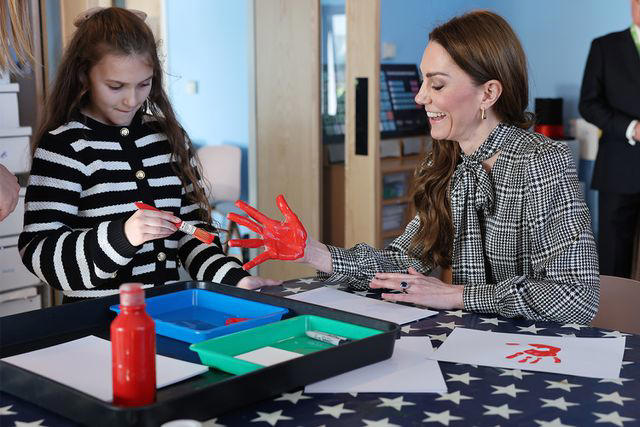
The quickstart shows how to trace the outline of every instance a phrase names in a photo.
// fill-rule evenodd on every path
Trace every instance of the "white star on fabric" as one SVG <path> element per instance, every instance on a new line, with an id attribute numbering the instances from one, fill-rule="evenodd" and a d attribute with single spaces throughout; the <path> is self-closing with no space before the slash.
<path id="1" fill-rule="evenodd" d="M 621 396 L 617 391 L 609 394 L 595 392 L 596 395 L 600 396 L 597 402 L 610 402 L 615 403 L 621 406 L 624 406 L 624 401 L 635 400 L 634 398 Z"/>
<path id="2" fill-rule="evenodd" d="M 552 407 L 566 411 L 567 411 L 569 407 L 574 406 L 579 406 L 579 404 L 571 402 L 565 401 L 564 396 L 556 399 L 547 399 L 541 398 L 539 399 L 545 403 L 541 407 Z"/>
<path id="3" fill-rule="evenodd" d="M 619 385 L 623 385 L 623 382 L 627 381 L 631 381 L 633 379 L 619 377 L 621 378 L 614 378 L 602 379 L 598 382 L 601 383 L 614 383 Z"/>
<path id="4" fill-rule="evenodd" d="M 464 395 L 461 394 L 459 390 L 454 392 L 441 394 L 440 397 L 436 398 L 437 401 L 441 401 L 448 400 L 453 402 L 459 405 L 462 400 L 469 399 L 473 399 L 472 397 Z"/>
<path id="5" fill-rule="evenodd" d="M 582 329 L 580 328 L 586 328 L 590 326 L 582 324 L 574 323 L 568 323 L 561 326 L 563 328 L 572 328 L 578 330 L 578 331 Z"/>
<path id="6" fill-rule="evenodd" d="M 391 407 L 401 412 L 403 406 L 411 406 L 416 404 L 408 401 L 406 403 L 403 396 L 399 396 L 399 397 L 391 399 L 382 397 L 378 398 L 383 402 L 376 406 L 379 407 Z"/>
<path id="7" fill-rule="evenodd" d="M 565 337 L 576 337 L 575 333 L 565 334 L 557 333 L 558 336 Z"/>
<path id="8" fill-rule="evenodd" d="M 458 381 L 463 383 L 467 385 L 469 385 L 471 380 L 479 380 L 482 378 L 473 377 L 467 372 L 468 373 L 459 374 L 455 374 L 447 373 L 447 374 L 450 378 L 445 381 L 453 382 Z"/>
<path id="9" fill-rule="evenodd" d="M 422 328 L 418 326 L 417 327 L 417 323 L 412 323 L 401 327 L 401 330 L 406 333 L 410 333 L 412 331 L 417 330 L 421 330 Z"/>
<path id="10" fill-rule="evenodd" d="M 486 323 L 488 324 L 492 324 L 496 326 L 499 326 L 499 323 L 506 323 L 506 321 L 499 320 L 498 318 L 484 318 L 480 317 L 481 322 L 479 323 L 482 324 Z"/>
<path id="11" fill-rule="evenodd" d="M 446 315 L 453 316 L 455 316 L 459 318 L 462 318 L 463 315 L 470 314 L 460 309 L 459 310 L 451 311 L 446 311 Z"/>
<path id="12" fill-rule="evenodd" d="M 560 418 L 556 418 L 550 421 L 534 420 L 539 426 L 544 427 L 574 427 L 570 425 L 563 424 Z"/>
<path id="13" fill-rule="evenodd" d="M 428 422 L 438 422 L 444 425 L 448 426 L 451 421 L 463 420 L 465 418 L 452 415 L 449 410 L 447 410 L 440 413 L 435 413 L 423 411 L 426 416 L 428 417 L 422 420 L 423 423 Z"/>
<path id="14" fill-rule="evenodd" d="M 315 415 L 329 415 L 337 419 L 342 415 L 348 413 L 352 413 L 356 411 L 344 408 L 344 402 L 333 406 L 318 405 L 322 410 L 315 413 Z"/>
<path id="15" fill-rule="evenodd" d="M 600 331 L 603 335 L 603 337 L 621 337 L 630 336 L 631 334 L 624 333 L 617 331 L 608 331 L 602 330 Z"/>
<path id="16" fill-rule="evenodd" d="M 509 408 L 508 404 L 503 405 L 498 407 L 486 405 L 481 405 L 488 410 L 482 414 L 485 415 L 497 415 L 509 420 L 511 414 L 523 413 L 521 411 Z"/>
<path id="17" fill-rule="evenodd" d="M 311 284 L 312 283 L 318 282 L 319 281 L 313 278 L 304 278 L 302 279 L 298 279 L 295 283 Z"/>
<path id="18" fill-rule="evenodd" d="M 366 427 L 402 427 L 398 425 L 390 423 L 388 417 L 380 420 L 372 420 L 364 419 L 362 420 L 365 424 Z"/>
<path id="19" fill-rule="evenodd" d="M 624 417 L 619 415 L 618 411 L 613 411 L 612 413 L 606 414 L 593 412 L 592 414 L 598 417 L 598 420 L 596 420 L 596 423 L 601 423 L 608 422 L 616 425 L 622 427 L 624 422 L 631 421 L 635 420 L 635 418 Z"/>
<path id="20" fill-rule="evenodd" d="M 349 394 L 353 397 L 357 397 L 358 396 L 358 392 L 351 392 L 347 393 Z"/>
<path id="21" fill-rule="evenodd" d="M 519 369 L 500 369 L 504 372 L 499 375 L 502 376 L 512 376 L 519 379 L 523 379 L 524 376 L 530 375 L 534 375 L 534 373 L 523 371 Z"/>
<path id="22" fill-rule="evenodd" d="M 0 416 L 5 415 L 14 415 L 18 413 L 10 410 L 11 409 L 13 405 L 7 405 L 9 406 L 0 407 Z"/>
<path id="23" fill-rule="evenodd" d="M 41 424 L 44 420 L 45 419 L 40 419 L 40 420 L 29 422 L 15 421 L 14 427 L 45 427 L 45 426 Z"/>
<path id="24" fill-rule="evenodd" d="M 633 361 L 623 361 L 621 362 L 622 366 L 623 366 L 627 365 L 632 364 L 635 362 Z"/>
<path id="25" fill-rule="evenodd" d="M 304 396 L 303 393 L 304 390 L 299 390 L 299 391 L 292 393 L 284 393 L 279 397 L 273 400 L 278 401 L 289 401 L 294 404 L 298 404 L 296 403 L 300 400 L 308 399 L 312 399 L 311 398 L 310 396 Z"/>
<path id="26" fill-rule="evenodd" d="M 549 384 L 546 388 L 549 389 L 560 389 L 571 392 L 571 387 L 580 387 L 583 385 L 569 383 L 567 379 L 565 379 L 561 381 L 557 381 L 545 380 L 545 382 Z"/>
<path id="27" fill-rule="evenodd" d="M 443 322 L 438 322 L 437 321 L 438 327 L 447 328 L 448 328 L 452 330 L 456 327 L 458 327 L 463 326 L 455 324 L 455 322 L 441 323 Z"/>
<path id="28" fill-rule="evenodd" d="M 478 365 L 477 364 L 461 363 L 456 363 L 457 366 L 462 366 L 460 365 L 466 366 L 470 366 L 474 368 L 478 368 Z"/>
<path id="29" fill-rule="evenodd" d="M 531 326 L 525 327 L 518 326 L 519 330 L 518 332 L 528 332 L 536 334 L 540 331 L 541 331 L 547 328 L 539 328 L 534 325 L 536 324 L 532 324 Z"/>
<path id="30" fill-rule="evenodd" d="M 510 385 L 506 386 L 498 386 L 492 385 L 492 387 L 496 390 L 491 394 L 506 394 L 512 397 L 517 397 L 517 393 L 520 392 L 528 392 L 528 390 L 520 389 L 516 388 L 514 383 Z"/>
<path id="31" fill-rule="evenodd" d="M 447 334 L 434 335 L 430 334 L 429 333 L 429 337 L 432 341 L 435 340 L 441 341 L 443 342 L 446 340 L 447 336 Z"/>
<path id="32" fill-rule="evenodd" d="M 271 426 L 275 426 L 278 421 L 290 420 L 294 418 L 282 415 L 283 410 L 279 410 L 271 413 L 268 413 L 257 411 L 258 417 L 251 420 L 253 422 L 268 422 Z"/>
<path id="33" fill-rule="evenodd" d="M 213 418 L 202 423 L 202 427 L 226 427 L 225 425 L 217 423 L 217 418 Z"/>
<path id="34" fill-rule="evenodd" d="M 304 290 L 306 290 L 300 287 L 289 287 L 285 289 L 285 291 L 294 293 L 295 294 L 296 294 Z"/>

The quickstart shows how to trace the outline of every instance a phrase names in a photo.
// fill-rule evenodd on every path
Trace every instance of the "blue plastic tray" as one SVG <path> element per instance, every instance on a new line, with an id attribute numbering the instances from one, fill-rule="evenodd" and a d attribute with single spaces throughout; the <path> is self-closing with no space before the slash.
<path id="1" fill-rule="evenodd" d="M 285 308 L 279 307 L 200 289 L 189 289 L 146 299 L 146 311 L 154 319 L 156 333 L 182 341 L 194 343 L 280 320 L 282 316 L 289 311 Z M 228 318 L 248 318 L 248 320 L 227 325 L 224 324 Z M 110 309 L 119 313 L 119 305 L 112 305 Z"/>

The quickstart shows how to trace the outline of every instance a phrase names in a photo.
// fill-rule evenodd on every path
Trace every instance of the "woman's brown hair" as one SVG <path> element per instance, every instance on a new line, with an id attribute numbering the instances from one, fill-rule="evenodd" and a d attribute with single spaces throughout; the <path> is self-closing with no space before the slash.
<path id="1" fill-rule="evenodd" d="M 32 151 L 33 153 L 45 133 L 70 121 L 90 102 L 89 83 L 89 71 L 105 54 L 124 55 L 148 55 L 153 71 L 151 90 L 145 103 L 146 113 L 154 117 L 153 125 L 166 135 L 172 152 L 172 161 L 171 165 L 192 202 L 202 206 L 202 220 L 211 223 L 211 209 L 204 189 L 200 182 L 199 165 L 190 140 L 184 130 L 179 124 L 163 87 L 163 74 L 153 33 L 139 16 L 123 8 L 112 7 L 98 11 L 80 23 L 66 49 L 58 69 L 54 85 L 46 101 L 44 118 L 33 141 Z M 187 191 L 189 184 L 193 184 L 193 192 Z M 195 164 L 190 163 L 193 157 Z"/>
<path id="2" fill-rule="evenodd" d="M 487 11 L 474 11 L 455 18 L 435 28 L 429 35 L 429 40 L 442 46 L 461 69 L 468 74 L 476 85 L 481 85 L 490 80 L 498 80 L 502 85 L 502 93 L 492 108 L 501 122 L 527 129 L 533 124 L 533 115 L 526 111 L 528 104 L 528 79 L 526 57 L 517 36 L 507 22 L 497 14 Z M 434 140 L 432 150 L 415 172 L 413 198 L 420 221 L 420 226 L 411 243 L 411 250 L 424 264 L 445 267 L 450 266 L 453 237 L 449 189 L 451 177 L 459 161 L 461 149 L 456 141 Z"/>

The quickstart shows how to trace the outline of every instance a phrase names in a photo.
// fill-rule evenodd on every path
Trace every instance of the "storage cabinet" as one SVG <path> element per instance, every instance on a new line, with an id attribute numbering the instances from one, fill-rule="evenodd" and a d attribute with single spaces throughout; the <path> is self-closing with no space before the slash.
<path id="1" fill-rule="evenodd" d="M 381 227 L 378 231 L 377 245 L 384 248 L 403 232 L 406 226 L 415 215 L 415 208 L 412 200 L 414 172 L 430 148 L 431 138 L 424 136 L 411 137 L 384 141 L 391 141 L 399 146 L 400 156 L 380 158 L 380 175 L 382 194 L 380 208 Z"/>
<path id="2" fill-rule="evenodd" d="M 18 251 L 18 237 L 23 228 L 24 202 L 25 187 L 20 190 L 19 201 L 14 211 L 0 223 L 0 317 L 42 307 L 42 300 L 38 292 L 40 285 L 40 280 L 28 271 L 23 264 Z M 0 72 L 0 163 L 11 172 L 17 175 L 26 175 L 30 168 L 30 159 L 29 138 L 31 134 L 31 127 L 20 127 L 18 103 L 19 84 L 10 82 L 8 75 Z"/>
<path id="3" fill-rule="evenodd" d="M 375 246 L 381 248 L 387 245 L 404 231 L 405 227 L 415 214 L 412 198 L 414 171 L 431 147 L 431 139 L 427 136 L 412 136 L 412 137 L 382 140 L 381 146 L 379 174 L 377 178 L 381 194 L 378 199 L 380 204 L 368 208 L 378 210 L 380 214 L 380 225 L 376 231 Z M 345 176 L 343 163 L 330 163 L 329 150 L 325 150 L 323 174 L 323 192 L 326 196 L 323 202 L 323 231 L 322 242 L 341 247 L 345 245 L 345 191 Z M 384 153 L 393 153 L 392 156 Z"/>

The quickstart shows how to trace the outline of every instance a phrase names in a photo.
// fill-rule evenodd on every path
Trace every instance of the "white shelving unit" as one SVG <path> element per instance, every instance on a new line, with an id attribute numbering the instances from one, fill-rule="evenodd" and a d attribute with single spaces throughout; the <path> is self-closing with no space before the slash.
<path id="1" fill-rule="evenodd" d="M 21 261 L 17 248 L 18 238 L 23 226 L 25 188 L 21 188 L 18 204 L 13 213 L 0 223 L 0 316 L 8 315 L 40 308 L 42 307 L 42 298 L 37 289 L 42 285 L 39 279 L 28 271 Z M 18 100 L 19 84 L 10 82 L 8 73 L 0 71 L 0 163 L 14 174 L 21 174 L 28 173 L 30 168 L 30 159 L 29 140 L 32 132 L 31 127 L 19 127 Z"/>

